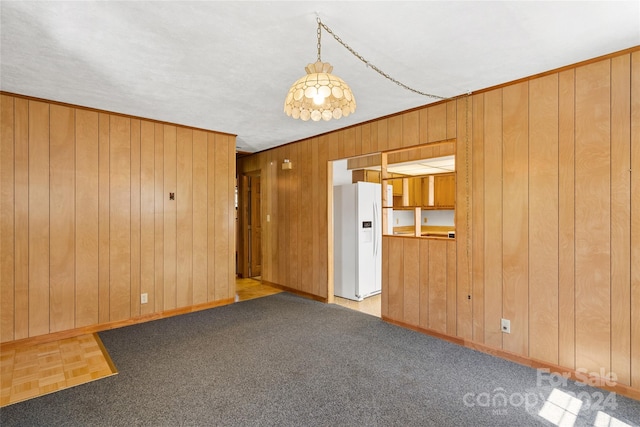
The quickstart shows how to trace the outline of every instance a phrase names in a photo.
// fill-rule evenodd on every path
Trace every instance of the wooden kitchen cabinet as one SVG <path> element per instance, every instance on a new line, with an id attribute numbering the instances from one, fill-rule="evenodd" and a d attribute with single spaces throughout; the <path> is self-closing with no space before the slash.
<path id="1" fill-rule="evenodd" d="M 352 170 L 352 183 L 361 182 L 366 182 L 381 183 L 381 173 L 380 171 L 364 169 L 357 170 Z"/>
<path id="2" fill-rule="evenodd" d="M 391 176 L 387 181 L 387 184 L 392 186 L 393 188 L 393 196 L 399 198 L 400 201 L 403 195 L 403 178 L 401 177 L 395 177 Z"/>
<path id="3" fill-rule="evenodd" d="M 394 207 L 400 208 L 415 207 L 421 207 L 429 209 L 453 209 L 455 205 L 455 174 L 440 174 L 436 175 L 399 178 L 392 178 L 387 181 L 393 185 Z"/>
<path id="4" fill-rule="evenodd" d="M 421 177 L 408 178 L 408 206 L 423 206 L 427 203 L 423 198 L 423 178 Z"/>
<path id="5" fill-rule="evenodd" d="M 430 185 L 430 178 L 429 176 L 425 176 L 420 178 L 421 184 L 421 189 L 420 187 L 422 204 L 421 206 L 425 207 L 429 206 L 430 196 L 430 194 L 433 190 L 433 185 Z"/>
<path id="6" fill-rule="evenodd" d="M 455 174 L 442 174 L 434 176 L 434 206 L 437 208 L 455 208 Z"/>

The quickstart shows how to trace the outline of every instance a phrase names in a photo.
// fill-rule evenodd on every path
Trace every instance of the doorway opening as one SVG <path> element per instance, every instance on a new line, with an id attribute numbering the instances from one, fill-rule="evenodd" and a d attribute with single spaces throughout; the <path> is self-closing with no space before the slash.
<path id="1" fill-rule="evenodd" d="M 260 171 L 255 171 L 241 175 L 238 184 L 239 200 L 238 237 L 237 241 L 238 251 L 238 276 L 244 278 L 255 278 L 260 279 L 262 272 L 262 243 L 261 186 Z"/>
<path id="2" fill-rule="evenodd" d="M 332 200 L 330 201 L 333 230 L 330 230 L 331 247 L 333 251 L 332 261 L 333 285 L 330 289 L 333 303 L 354 310 L 381 318 L 381 254 L 382 232 L 381 228 L 382 198 L 379 189 L 367 187 L 380 187 L 380 184 L 364 183 L 354 175 L 352 162 L 357 159 L 332 160 L 330 168 L 332 172 L 331 189 Z"/>

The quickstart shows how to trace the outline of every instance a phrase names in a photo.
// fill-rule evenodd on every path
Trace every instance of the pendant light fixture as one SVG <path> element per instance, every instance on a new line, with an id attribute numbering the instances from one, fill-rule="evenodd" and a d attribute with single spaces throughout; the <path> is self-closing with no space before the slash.
<path id="1" fill-rule="evenodd" d="M 319 121 L 321 119 L 327 121 L 347 116 L 356 110 L 356 102 L 350 87 L 340 78 L 332 74 L 333 68 L 329 63 L 321 61 L 321 32 L 322 24 L 318 16 L 317 41 L 317 62 L 308 64 L 305 68 L 307 74 L 295 82 L 290 88 L 285 100 L 284 109 L 285 113 L 295 119 Z"/>

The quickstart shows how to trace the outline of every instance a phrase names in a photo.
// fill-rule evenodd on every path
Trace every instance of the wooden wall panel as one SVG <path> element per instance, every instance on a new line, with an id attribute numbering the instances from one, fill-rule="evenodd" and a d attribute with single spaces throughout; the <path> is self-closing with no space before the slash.
<path id="1" fill-rule="evenodd" d="M 419 326 L 423 328 L 429 328 L 429 251 L 429 240 L 421 239 L 419 249 L 419 271 L 420 275 L 419 280 Z"/>
<path id="2" fill-rule="evenodd" d="M 176 186 L 177 192 L 177 298 L 177 307 L 185 307 L 193 304 L 193 218 L 193 141 L 193 133 L 192 129 L 177 128 L 177 182 Z"/>
<path id="3" fill-rule="evenodd" d="M 361 154 L 369 154 L 374 152 L 371 146 L 371 127 L 369 123 L 367 123 L 360 126 L 359 127 L 361 131 Z"/>
<path id="4" fill-rule="evenodd" d="M 369 123 L 371 140 L 370 141 L 370 152 L 372 153 L 379 152 L 383 151 L 379 148 L 378 140 L 379 138 L 378 131 L 378 121 Z"/>
<path id="5" fill-rule="evenodd" d="M 75 322 L 75 191 L 75 112 L 72 108 L 55 105 L 50 105 L 50 133 L 49 137 L 50 163 L 49 177 L 50 181 L 49 208 L 50 239 L 49 243 L 50 257 L 49 296 L 50 300 L 49 321 L 49 332 L 55 332 L 74 328 Z"/>
<path id="6" fill-rule="evenodd" d="M 140 236 L 140 293 L 146 293 L 148 303 L 140 305 L 140 315 L 154 313 L 155 303 L 155 180 L 155 124 L 149 121 L 142 120 L 140 124 L 141 137 L 140 144 L 140 221 L 141 225 Z"/>
<path id="7" fill-rule="evenodd" d="M 261 170 L 261 203 L 263 211 L 262 224 L 263 231 L 262 248 L 262 261 L 261 272 L 263 280 L 266 280 L 275 283 L 272 276 L 275 269 L 273 267 L 273 259 L 275 251 L 273 249 L 273 233 L 276 223 L 275 218 L 277 218 L 274 206 L 274 194 L 275 185 L 272 185 L 275 168 L 271 159 L 274 151 L 269 151 L 262 155 L 264 167 Z M 274 217 L 274 221 L 270 220 Z"/>
<path id="8" fill-rule="evenodd" d="M 15 215 L 14 219 L 15 241 L 15 267 L 14 271 L 15 289 L 14 295 L 15 301 L 15 328 L 14 339 L 21 339 L 29 336 L 29 197 L 29 101 L 21 98 L 16 98 L 14 104 L 14 118 L 15 122 L 14 139 L 14 151 L 15 155 L 14 168 L 15 173 L 14 178 Z"/>
<path id="9" fill-rule="evenodd" d="M 399 115 L 395 115 L 388 118 L 387 122 L 388 124 L 387 130 L 388 144 L 387 149 L 391 150 L 401 148 L 403 145 L 403 116 Z"/>
<path id="10" fill-rule="evenodd" d="M 503 318 L 511 320 L 511 333 L 503 336 L 503 349 L 521 354 L 528 354 L 528 232 L 527 212 L 528 206 L 528 81 L 503 88 Z"/>
<path id="11" fill-rule="evenodd" d="M 425 107 L 418 110 L 419 118 L 419 144 L 425 144 L 429 142 L 428 135 L 428 120 L 429 108 Z"/>
<path id="12" fill-rule="evenodd" d="M 181 278 L 168 293 L 175 303 L 179 296 L 183 307 L 217 301 L 207 294 L 209 265 L 208 238 L 216 228 L 224 230 L 224 246 L 212 260 L 211 273 L 216 274 L 215 265 L 225 274 L 219 299 L 227 301 L 234 296 L 235 241 L 232 237 L 235 220 L 233 205 L 235 194 L 235 137 L 197 130 L 196 153 L 198 157 L 194 170 L 191 135 L 195 130 L 115 114 L 2 94 L 0 99 L 1 169 L 0 200 L 2 260 L 0 264 L 1 286 L 0 342 L 6 342 L 119 321 L 139 322 L 139 316 L 164 312 L 165 277 L 172 265 Z M 173 228 L 170 223 L 172 206 L 164 200 L 165 191 L 178 185 L 182 196 L 179 220 L 174 206 Z M 190 281 L 194 270 L 201 276 L 200 300 L 195 304 Z M 195 246 L 204 265 L 195 270 L 190 260 Z M 209 223 L 209 193 L 216 208 L 223 208 Z M 194 217 L 199 221 L 199 242 L 191 241 Z M 197 179 L 198 204 L 192 200 L 193 176 Z M 209 185 L 208 167 L 220 176 Z M 211 139 L 212 164 L 208 165 L 209 135 Z M 149 303 L 141 304 L 140 293 L 147 293 Z M 177 230 L 180 230 L 180 258 L 177 254 Z M 167 256 L 167 234 L 170 240 L 168 249 L 174 256 Z"/>
<path id="13" fill-rule="evenodd" d="M 529 81 L 529 106 L 530 110 L 529 137 L 529 276 L 529 333 L 530 357 L 558 365 L 558 347 L 559 343 L 558 310 L 559 269 L 558 236 L 558 148 L 558 78 L 556 74 Z"/>
<path id="14" fill-rule="evenodd" d="M 297 161 L 299 168 L 297 172 L 298 176 L 298 187 L 299 207 L 296 217 L 296 221 L 298 225 L 298 244 L 303 247 L 311 244 L 313 229 L 311 225 L 312 195 L 307 189 L 311 188 L 312 182 L 311 169 L 310 144 L 310 140 L 304 140 L 298 147 Z M 298 280 L 302 282 L 308 281 L 306 272 L 313 271 L 312 264 L 312 251 L 300 250 L 298 262 Z M 311 293 L 315 290 L 315 285 L 312 280 L 307 286 Z"/>
<path id="15" fill-rule="evenodd" d="M 381 277 L 382 282 L 381 287 L 381 317 L 389 317 L 389 309 L 388 300 L 390 283 L 389 280 L 390 265 L 389 260 L 390 259 L 389 254 L 389 245 L 391 238 L 383 236 L 382 241 L 382 254 Z"/>
<path id="16" fill-rule="evenodd" d="M 321 188 L 321 179 L 320 174 L 323 167 L 322 161 L 326 156 L 321 156 L 321 152 L 320 147 L 326 148 L 326 144 L 320 144 L 320 138 L 312 138 L 310 141 L 310 188 Z M 317 266 L 321 260 L 322 255 L 320 247 L 322 236 L 320 233 L 316 232 L 314 227 L 314 231 L 311 234 L 310 241 L 312 246 L 311 255 L 311 262 L 312 268 L 310 271 L 311 275 L 310 279 L 313 285 L 314 294 L 320 295 L 323 288 L 329 288 L 328 281 L 326 286 L 318 280 L 318 271 Z M 312 196 L 311 205 L 311 214 L 310 219 L 312 224 L 318 224 L 322 218 L 327 216 L 322 212 L 323 206 L 318 198 L 319 194 L 314 192 Z M 266 187 L 263 184 L 263 192 Z M 267 253 L 263 252 L 263 256 Z"/>
<path id="17" fill-rule="evenodd" d="M 399 116 L 402 120 L 402 146 L 405 147 L 419 145 L 420 141 L 420 114 L 419 110 L 415 110 Z"/>
<path id="18" fill-rule="evenodd" d="M 413 325 L 418 326 L 420 322 L 420 239 L 402 239 L 403 243 L 403 314 L 401 319 L 406 323 Z"/>
<path id="19" fill-rule="evenodd" d="M 214 245 L 215 263 L 215 273 L 214 277 L 215 295 L 215 299 L 223 299 L 228 297 L 229 289 L 229 265 L 227 261 L 227 256 L 229 245 L 229 239 L 235 239 L 233 231 L 229 229 L 229 225 L 226 219 L 231 212 L 231 200 L 229 200 L 228 187 L 230 178 L 229 174 L 231 170 L 228 163 L 228 146 L 226 142 L 226 136 L 216 134 L 215 141 L 213 172 L 215 176 L 216 187 L 214 188 L 215 200 L 216 201 L 214 215 L 215 222 L 213 229 L 215 237 Z"/>
<path id="20" fill-rule="evenodd" d="M 266 157 L 267 169 L 268 172 L 266 181 L 261 178 L 261 197 L 267 192 L 267 202 L 265 207 L 271 219 L 267 225 L 266 230 L 268 237 L 266 241 L 268 248 L 263 245 L 263 259 L 267 253 L 268 255 L 264 261 L 262 269 L 263 278 L 278 284 L 277 279 L 278 271 L 277 266 L 279 251 L 277 250 L 279 221 L 278 200 L 278 185 L 276 185 L 278 169 L 280 167 L 274 159 L 276 155 L 275 150 L 271 150 Z M 268 276 L 263 275 L 268 271 Z M 268 265 L 272 266 L 269 270 Z M 267 184 L 274 183 L 270 186 Z"/>
<path id="21" fill-rule="evenodd" d="M 447 301 L 453 306 L 448 310 L 448 329 L 467 339 L 471 339 L 473 335 L 473 307 L 471 298 L 473 293 L 472 276 L 472 237 L 473 229 L 472 216 L 475 203 L 472 192 L 473 157 L 472 153 L 473 143 L 472 123 L 473 99 L 469 96 L 457 100 L 458 114 L 449 110 L 446 116 L 458 119 L 459 136 L 455 152 L 457 166 L 455 180 L 461 183 L 455 186 L 455 200 L 456 250 L 457 274 L 454 282 L 448 281 L 448 286 L 455 288 L 452 299 Z M 455 325 L 450 324 L 455 320 Z"/>
<path id="22" fill-rule="evenodd" d="M 376 121 L 377 129 L 377 147 L 378 151 L 385 151 L 389 150 L 389 146 L 388 123 L 388 119 L 383 119 Z"/>
<path id="23" fill-rule="evenodd" d="M 208 212 L 208 195 L 207 191 L 208 187 L 207 148 L 207 133 L 200 131 L 193 131 L 193 138 L 193 248 L 193 304 L 200 304 L 207 301 L 207 280 L 208 238 L 207 234 Z"/>
<path id="24" fill-rule="evenodd" d="M 278 254 L 274 260 L 277 267 L 277 281 L 285 286 L 290 286 L 288 265 L 287 263 L 289 243 L 288 240 L 288 227 L 285 225 L 289 223 L 290 212 L 288 209 L 289 198 L 288 193 L 290 177 L 286 170 L 282 170 L 279 166 L 282 158 L 289 158 L 289 147 L 285 146 L 276 151 L 276 159 L 277 164 L 275 176 L 278 183 L 277 200 L 277 207 L 279 215 L 280 223 L 277 229 L 277 247 L 283 249 L 278 249 Z M 329 143 L 329 150 L 333 156 L 337 156 L 337 138 L 334 134 Z"/>
<path id="25" fill-rule="evenodd" d="M 109 321 L 122 320 L 130 317 L 131 286 L 131 158 L 130 119 L 122 116 L 110 115 L 110 197 L 110 220 L 109 225 L 110 251 L 110 282 L 109 286 L 110 310 Z"/>
<path id="26" fill-rule="evenodd" d="M 29 252 L 29 336 L 45 334 L 49 332 L 50 289 L 49 285 L 50 265 L 49 180 L 49 127 L 50 119 L 49 104 L 36 101 L 29 101 L 29 203 L 28 208 L 29 226 L 28 230 Z"/>
<path id="27" fill-rule="evenodd" d="M 314 172 L 312 152 L 312 140 L 306 140 L 300 145 L 299 158 L 300 171 L 304 171 L 300 174 L 300 206 L 298 220 L 300 225 L 299 232 L 299 240 L 300 244 L 303 248 L 313 244 L 314 227 L 313 226 L 313 192 L 307 190 L 313 188 L 313 172 Z M 308 273 L 314 271 L 313 266 L 313 251 L 305 250 L 300 250 L 300 280 L 304 282 L 309 280 L 310 292 L 315 294 L 319 289 L 318 284 L 312 279 L 311 281 Z"/>
<path id="28" fill-rule="evenodd" d="M 343 158 L 348 158 L 356 156 L 356 127 L 351 127 L 343 130 L 344 138 L 343 142 L 344 146 L 344 153 Z M 296 156 L 299 161 L 300 157 Z"/>
<path id="29" fill-rule="evenodd" d="M 359 126 L 355 128 L 355 155 L 358 156 L 362 155 L 362 128 Z"/>
<path id="30" fill-rule="evenodd" d="M 168 192 L 165 192 L 164 179 L 164 125 L 157 123 L 154 126 L 154 172 L 155 190 L 154 199 L 155 211 L 154 215 L 155 219 L 154 226 L 154 247 L 155 251 L 154 256 L 154 299 L 155 311 L 159 312 L 163 311 L 165 306 L 164 299 L 164 228 L 165 206 L 165 197 L 168 201 Z"/>
<path id="31" fill-rule="evenodd" d="M 558 255 L 558 274 L 560 287 L 558 292 L 559 352 L 559 364 L 571 368 L 575 368 L 575 300 L 574 225 L 574 171 L 575 167 L 574 146 L 574 69 L 559 73 L 559 141 L 558 164 L 559 168 L 558 177 L 558 228 L 559 232 L 558 241 L 559 246 Z"/>
<path id="32" fill-rule="evenodd" d="M 402 321 L 404 313 L 404 288 L 403 284 L 404 274 L 403 251 L 403 239 L 389 238 L 388 245 L 388 254 L 389 259 L 388 264 L 388 290 L 387 294 L 388 315 L 390 318 Z"/>
<path id="33" fill-rule="evenodd" d="M 503 165 L 502 144 L 502 88 L 484 94 L 484 104 L 484 167 L 485 171 L 484 188 L 484 210 L 486 214 L 484 218 L 485 239 L 484 248 L 484 288 L 484 306 L 485 344 L 502 349 L 503 335 L 500 329 L 500 320 L 502 316 L 503 308 L 502 302 L 503 274 L 502 254 L 503 250 L 503 229 L 502 184 L 503 180 L 502 171 Z"/>
<path id="34" fill-rule="evenodd" d="M 280 193 L 280 187 L 283 183 L 278 181 L 279 171 L 280 167 L 278 161 L 279 155 L 279 151 L 274 151 L 271 157 L 272 171 L 271 176 L 272 182 L 278 182 L 271 195 L 272 201 L 272 210 L 274 219 L 277 218 L 272 225 L 272 254 L 271 261 L 273 269 L 272 279 L 277 283 L 284 283 L 284 280 L 280 281 L 281 273 L 280 268 L 279 270 L 280 259 L 282 255 L 279 250 L 279 233 L 281 226 L 280 199 L 283 197 Z"/>
<path id="35" fill-rule="evenodd" d="M 270 180 L 269 176 L 270 174 L 269 165 L 267 159 L 270 153 L 266 152 L 256 156 L 256 164 L 252 165 L 252 171 L 260 169 L 261 197 L 261 217 L 262 238 L 261 247 L 261 276 L 263 280 L 268 280 L 264 274 L 270 269 L 270 263 L 269 258 L 272 253 L 269 249 L 270 247 L 270 231 L 271 219 L 269 190 L 272 188 L 269 184 Z M 245 173 L 244 169 L 240 168 L 237 173 Z M 267 215 L 269 215 L 269 222 L 267 222 Z M 240 245 L 237 250 L 240 251 Z M 243 230 L 238 231 L 243 233 Z"/>
<path id="36" fill-rule="evenodd" d="M 428 108 L 427 125 L 427 142 L 433 142 L 447 139 L 447 103 L 441 103 Z"/>
<path id="37" fill-rule="evenodd" d="M 631 172 L 631 144 L 630 133 L 631 101 L 630 54 L 611 59 L 611 220 L 611 371 L 616 373 L 618 383 L 631 385 L 631 307 L 629 303 L 631 299 L 630 275 L 631 269 Z"/>
<path id="38" fill-rule="evenodd" d="M 443 333 L 447 332 L 447 267 L 447 242 L 440 240 L 429 240 L 429 303 L 428 307 L 429 317 L 429 328 L 433 329 L 439 332 Z"/>
<path id="39" fill-rule="evenodd" d="M 104 323 L 110 321 L 110 300 L 109 296 L 110 282 L 110 189 L 110 118 L 108 114 L 103 113 L 99 113 L 98 139 L 99 149 L 98 181 L 99 191 L 98 199 L 99 207 L 98 219 L 99 223 L 98 227 L 99 281 L 99 309 L 98 313 L 99 317 L 99 323 Z"/>
<path id="40" fill-rule="evenodd" d="M 319 138 L 312 138 L 310 142 L 309 150 L 310 160 L 309 168 L 310 174 L 309 178 L 310 182 L 310 188 L 321 188 L 321 170 L 324 169 L 326 174 L 327 167 L 324 166 L 323 159 L 326 159 L 326 155 L 322 156 L 320 148 Z M 316 267 L 321 260 L 322 255 L 320 250 L 321 240 L 321 234 L 317 233 L 314 227 L 314 231 L 310 234 L 310 242 L 313 248 L 310 252 L 310 260 L 312 268 L 308 271 L 311 273 L 309 278 L 312 283 L 313 292 L 318 295 L 322 293 L 322 288 L 326 287 L 319 279 L 317 274 L 318 270 Z M 318 197 L 320 192 L 314 193 L 310 197 L 310 220 L 312 224 L 319 224 L 322 218 L 326 217 L 323 211 L 323 207 Z M 323 148 L 327 148 L 325 144 L 322 144 Z"/>
<path id="41" fill-rule="evenodd" d="M 1 94 L 0 99 L 0 251 L 1 255 L 0 260 L 0 342 L 5 342 L 13 340 L 15 331 L 14 325 L 15 313 L 15 281 L 14 268 L 15 262 L 14 197 L 14 126 L 14 98 Z"/>
<path id="42" fill-rule="evenodd" d="M 177 158 L 176 126 L 163 125 L 164 137 L 164 192 L 163 196 L 164 204 L 164 229 L 163 231 L 164 243 L 164 309 L 169 310 L 177 307 L 177 235 L 177 199 L 181 196 L 177 192 Z M 174 199 L 171 200 L 170 193 L 174 193 Z"/>
<path id="43" fill-rule="evenodd" d="M 317 252 L 314 257 L 316 261 L 314 274 L 317 285 L 321 290 L 320 297 L 327 297 L 326 284 L 328 280 L 328 270 L 329 268 L 326 254 L 328 250 L 328 240 L 325 238 L 320 238 L 318 243 Z M 327 217 L 328 212 L 323 213 L 323 209 L 328 205 L 328 192 L 322 190 L 317 193 L 319 210 L 316 225 L 321 236 L 327 236 L 329 228 Z M 327 183 L 330 176 L 332 180 L 332 175 L 329 175 L 329 167 L 327 155 L 328 153 L 328 148 L 321 145 L 318 152 L 319 172 L 319 183 Z"/>
<path id="44" fill-rule="evenodd" d="M 288 240 L 288 245 L 284 246 L 288 249 L 287 263 L 288 269 L 289 286 L 294 289 L 307 290 L 306 285 L 302 283 L 299 276 L 300 272 L 299 265 L 299 256 L 301 249 L 301 243 L 299 239 L 299 229 L 300 225 L 299 218 L 300 176 L 302 172 L 299 167 L 299 148 L 300 144 L 294 144 L 289 147 L 289 157 L 294 160 L 294 166 L 292 170 L 285 171 L 288 179 L 288 186 L 286 194 L 288 200 L 289 224 L 286 230 L 286 237 Z M 340 133 L 344 136 L 346 131 Z"/>
<path id="45" fill-rule="evenodd" d="M 472 224 L 472 233 L 471 237 L 472 245 L 471 251 L 472 275 L 472 311 L 473 315 L 472 338 L 475 342 L 484 343 L 484 324 L 485 320 L 484 311 L 484 256 L 484 246 L 485 242 L 484 229 L 484 94 L 473 95 L 472 108 L 472 138 L 471 157 L 472 171 L 470 179 L 473 205 L 471 218 Z"/>
<path id="46" fill-rule="evenodd" d="M 332 160 L 341 159 L 346 158 L 345 151 L 345 130 L 339 130 L 329 135 L 334 140 L 335 146 L 335 150 L 332 151 L 333 156 Z M 294 149 L 296 148 L 292 146 L 287 146 L 288 150 Z"/>
<path id="47" fill-rule="evenodd" d="M 456 246 L 455 242 L 450 241 L 446 241 L 446 297 L 447 299 L 446 312 L 447 334 L 454 336 L 457 334 L 458 324 L 458 307 L 459 301 L 456 297 L 457 291 L 457 275 Z"/>
<path id="48" fill-rule="evenodd" d="M 207 291 L 209 300 L 214 300 L 216 297 L 216 251 L 216 228 L 215 230 L 217 205 L 216 196 L 216 191 L 208 191 L 208 272 L 208 282 Z M 209 133 L 208 138 L 207 164 L 208 188 L 212 189 L 216 188 L 218 175 L 216 173 L 215 168 L 216 136 Z"/>
<path id="49" fill-rule="evenodd" d="M 446 139 L 452 139 L 457 137 L 457 131 L 460 130 L 459 125 L 457 121 L 461 119 L 456 114 L 460 112 L 459 107 L 456 105 L 456 101 L 449 101 L 446 103 L 447 111 L 447 118 L 446 116 L 447 124 L 447 128 Z M 458 103 L 461 100 L 457 100 Z"/>
<path id="50" fill-rule="evenodd" d="M 576 69 L 575 91 L 575 259 L 576 337 L 576 367 L 596 371 L 601 368 L 610 369 L 610 310 L 610 223 L 610 169 L 611 165 L 610 144 L 610 61 L 602 61 Z"/>
<path id="51" fill-rule="evenodd" d="M 335 160 L 340 158 L 339 149 L 339 140 L 340 136 L 339 132 L 334 132 L 327 134 L 323 135 L 323 138 L 326 139 L 328 146 L 327 145 L 328 159 L 331 160 Z M 286 157 L 288 152 L 287 149 L 288 146 L 282 146 L 274 151 Z"/>
<path id="52" fill-rule="evenodd" d="M 635 389 L 640 389 L 640 173 L 631 173 L 631 204 L 632 208 L 631 223 L 631 276 L 630 280 L 631 292 L 630 304 L 631 310 L 631 384 Z M 631 170 L 640 171 L 640 52 L 634 52 L 631 56 L 631 155 Z"/>
<path id="53" fill-rule="evenodd" d="M 76 109 L 76 120 L 75 135 L 76 139 L 75 154 L 75 254 L 76 267 L 75 272 L 75 326 L 80 327 L 97 324 L 99 320 L 98 316 L 99 298 L 99 241 L 98 237 L 99 229 L 99 145 L 98 141 L 99 129 L 99 117 L 98 113 L 86 110 Z"/>
<path id="54" fill-rule="evenodd" d="M 130 119 L 130 169 L 131 173 L 130 178 L 130 196 L 131 212 L 130 216 L 131 228 L 130 232 L 131 246 L 130 313 L 130 317 L 141 315 L 141 205 L 141 121 L 137 119 Z"/>

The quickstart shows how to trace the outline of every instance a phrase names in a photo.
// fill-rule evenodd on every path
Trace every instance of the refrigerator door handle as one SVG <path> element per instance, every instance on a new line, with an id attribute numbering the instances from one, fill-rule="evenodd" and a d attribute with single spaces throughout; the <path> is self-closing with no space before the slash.
<path id="1" fill-rule="evenodd" d="M 373 224 L 373 236 L 374 246 L 373 244 L 374 250 L 374 255 L 377 255 L 378 251 L 378 240 L 377 235 L 378 219 L 379 221 L 378 214 L 377 204 L 374 200 L 373 207 L 373 215 L 374 219 Z"/>

